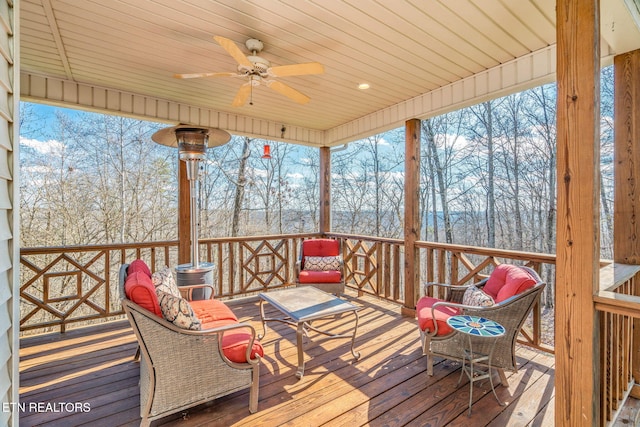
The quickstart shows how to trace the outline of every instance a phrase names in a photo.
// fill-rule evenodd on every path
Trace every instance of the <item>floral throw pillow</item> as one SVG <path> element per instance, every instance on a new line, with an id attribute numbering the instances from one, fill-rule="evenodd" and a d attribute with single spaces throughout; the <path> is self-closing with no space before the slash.
<path id="1" fill-rule="evenodd" d="M 341 256 L 330 256 L 326 257 L 312 256 L 306 256 L 304 264 L 304 270 L 315 271 L 326 271 L 339 270 L 342 261 Z"/>
<path id="2" fill-rule="evenodd" d="M 170 268 L 165 266 L 164 268 L 153 273 L 151 278 L 156 290 L 156 295 L 160 292 L 165 292 L 177 297 L 181 297 L 181 294 L 175 280 L 172 272 Z"/>
<path id="3" fill-rule="evenodd" d="M 164 319 L 183 329 L 194 330 L 202 330 L 201 322 L 196 316 L 191 306 L 187 300 L 180 297 L 178 297 L 166 292 L 160 291 L 157 292 L 161 311 L 163 315 Z"/>
<path id="4" fill-rule="evenodd" d="M 462 304 L 466 305 L 484 307 L 489 307 L 494 305 L 495 303 L 492 297 L 480 289 L 474 286 L 470 286 L 465 292 L 462 300 Z"/>

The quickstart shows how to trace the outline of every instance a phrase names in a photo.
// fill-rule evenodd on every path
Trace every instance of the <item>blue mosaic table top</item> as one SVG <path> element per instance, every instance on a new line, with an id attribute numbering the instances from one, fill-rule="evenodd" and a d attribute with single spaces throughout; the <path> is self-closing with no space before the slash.
<path id="1" fill-rule="evenodd" d="M 485 337 L 499 337 L 505 334 L 505 328 L 498 323 L 492 320 L 476 316 L 462 315 L 456 315 L 447 319 L 447 324 L 457 331 L 474 336 Z"/>

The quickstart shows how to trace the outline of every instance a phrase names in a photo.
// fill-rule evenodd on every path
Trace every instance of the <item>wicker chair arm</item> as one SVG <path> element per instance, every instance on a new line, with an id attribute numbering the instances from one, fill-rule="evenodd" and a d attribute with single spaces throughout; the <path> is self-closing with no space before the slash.
<path id="1" fill-rule="evenodd" d="M 254 360 L 250 357 L 256 337 L 256 332 L 254 327 L 247 323 L 239 323 L 235 324 L 232 324 L 219 327 L 205 329 L 198 331 L 187 331 L 195 333 L 190 335 L 204 336 L 217 335 L 219 342 L 219 348 L 222 349 L 222 339 L 225 332 L 240 329 L 249 329 L 251 337 L 250 338 L 245 351 L 245 360 L 251 364 L 259 363 L 259 355 Z M 227 362 L 233 364 L 233 362 L 227 359 L 226 355 L 221 350 L 220 354 Z"/>
<path id="2" fill-rule="evenodd" d="M 182 297 L 189 301 L 193 300 L 192 299 L 193 290 L 209 288 L 211 290 L 209 299 L 214 299 L 215 289 L 213 285 L 209 284 L 203 284 L 199 284 L 187 285 L 179 286 L 180 293 Z"/>

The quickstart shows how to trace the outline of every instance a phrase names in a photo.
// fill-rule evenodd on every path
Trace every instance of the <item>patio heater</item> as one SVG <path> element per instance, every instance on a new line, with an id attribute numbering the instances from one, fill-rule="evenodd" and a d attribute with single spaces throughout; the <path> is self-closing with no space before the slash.
<path id="1" fill-rule="evenodd" d="M 230 134 L 223 130 L 215 128 L 200 127 L 188 125 L 180 125 L 162 129 L 152 134 L 152 139 L 159 144 L 178 148 L 179 159 L 185 162 L 187 178 L 189 182 L 190 210 L 190 236 L 191 246 L 190 263 L 176 266 L 176 279 L 178 286 L 207 283 L 213 285 L 213 274 L 214 264 L 206 262 L 200 262 L 198 240 L 199 220 L 197 200 L 198 196 L 197 186 L 200 176 L 200 163 L 205 159 L 206 149 L 210 147 L 223 145 L 230 140 Z M 193 293 L 193 299 L 204 299 L 210 297 L 210 290 Z"/>

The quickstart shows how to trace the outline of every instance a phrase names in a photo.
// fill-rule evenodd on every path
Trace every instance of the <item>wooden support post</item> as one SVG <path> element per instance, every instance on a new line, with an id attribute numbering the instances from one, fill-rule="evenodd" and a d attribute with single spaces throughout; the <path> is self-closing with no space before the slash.
<path id="1" fill-rule="evenodd" d="M 185 264 L 191 262 L 191 245 L 190 241 L 191 235 L 190 196 L 189 182 L 187 178 L 187 174 L 185 162 L 178 160 L 178 234 L 178 264 Z"/>
<path id="2" fill-rule="evenodd" d="M 626 54 L 619 55 L 614 58 L 615 87 L 614 94 L 614 125 L 615 145 L 614 156 L 615 160 L 614 171 L 615 188 L 614 207 L 614 261 L 618 263 L 640 265 L 640 189 L 640 148 L 638 144 L 640 137 L 640 49 Z M 632 372 L 636 383 L 640 383 L 640 322 L 636 318 L 633 334 Z M 634 295 L 639 290 L 634 289 Z"/>
<path id="3" fill-rule="evenodd" d="M 331 229 L 331 153 L 329 147 L 320 147 L 320 201 L 319 224 L 319 233 L 329 233 Z"/>
<path id="4" fill-rule="evenodd" d="M 415 242 L 419 240 L 420 232 L 419 197 L 420 144 L 421 140 L 421 129 L 420 120 L 412 119 L 405 122 L 405 150 L 404 221 L 404 247 L 405 251 L 404 262 L 404 277 L 405 299 L 401 314 L 409 316 L 415 316 L 415 308 L 418 295 L 420 272 L 419 252 L 415 246 Z"/>
<path id="5" fill-rule="evenodd" d="M 599 390 L 599 352 L 598 319 L 593 301 L 593 294 L 598 289 L 600 245 L 599 214 L 599 178 L 600 156 L 599 148 L 600 82 L 599 0 L 558 0 L 556 8 L 557 38 L 557 153 L 558 201 L 557 232 L 555 344 L 556 356 L 555 386 L 556 390 L 555 426 L 590 426 L 598 424 L 600 407 Z"/>

